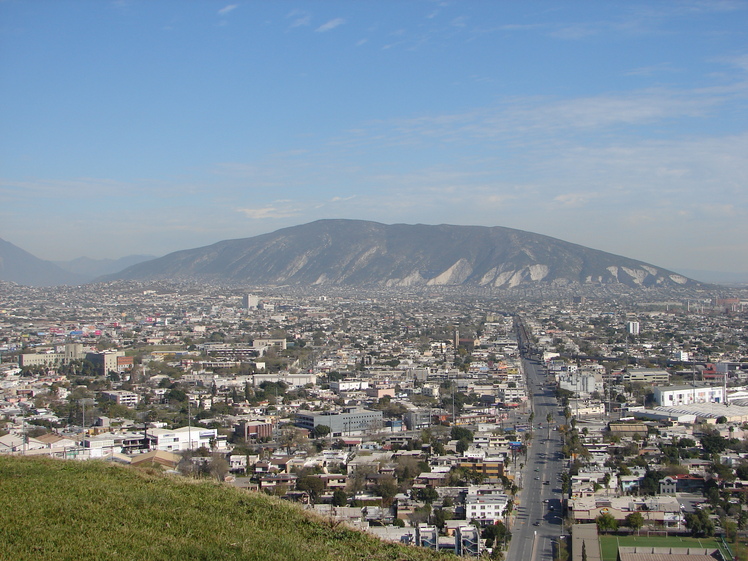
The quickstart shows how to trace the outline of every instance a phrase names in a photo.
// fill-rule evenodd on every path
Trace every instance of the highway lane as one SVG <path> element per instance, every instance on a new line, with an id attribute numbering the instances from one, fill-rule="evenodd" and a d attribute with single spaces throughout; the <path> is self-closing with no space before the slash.
<path id="1" fill-rule="evenodd" d="M 561 434 L 554 429 L 564 421 L 552 387 L 546 387 L 544 372 L 537 362 L 524 359 L 523 364 L 534 413 L 533 437 L 528 448 L 527 458 L 521 477 L 522 488 L 512 530 L 513 535 L 506 559 L 529 561 L 553 561 L 553 544 L 562 531 L 561 488 L 560 476 L 565 465 L 561 457 Z M 553 420 L 549 428 L 547 418 L 550 412 Z"/>

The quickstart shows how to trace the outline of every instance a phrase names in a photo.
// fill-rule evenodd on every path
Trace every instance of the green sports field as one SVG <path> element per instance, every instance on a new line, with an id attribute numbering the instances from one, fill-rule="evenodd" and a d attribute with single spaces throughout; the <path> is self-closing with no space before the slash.
<path id="1" fill-rule="evenodd" d="M 600 536 L 600 541 L 603 561 L 616 561 L 617 555 L 617 547 L 622 546 L 675 547 L 691 547 L 718 548 L 722 549 L 721 545 L 721 541 L 713 538 L 697 538 L 673 536 L 661 537 L 648 537 L 643 535 L 641 536 Z M 730 555 L 723 551 L 725 558 L 729 559 Z"/>

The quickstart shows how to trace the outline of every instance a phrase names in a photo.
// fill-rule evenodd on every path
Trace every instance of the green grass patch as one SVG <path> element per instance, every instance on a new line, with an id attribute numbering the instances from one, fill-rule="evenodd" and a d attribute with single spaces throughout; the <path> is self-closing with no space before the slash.
<path id="1" fill-rule="evenodd" d="M 684 536 L 648 536 L 644 535 L 638 536 L 617 536 L 601 535 L 600 542 L 602 553 L 602 561 L 616 561 L 618 548 L 620 546 L 631 547 L 635 546 L 654 547 L 668 547 L 721 548 L 721 541 L 714 538 L 695 538 Z"/>
<path id="2" fill-rule="evenodd" d="M 420 561 L 456 558 L 424 549 L 383 542 L 376 538 L 310 514 L 295 505 L 258 493 L 249 493 L 220 484 L 164 475 L 155 471 L 116 466 L 96 461 L 83 462 L 0 456 L 0 559 L 104 561 L 110 560 L 259 561 L 323 560 Z"/>

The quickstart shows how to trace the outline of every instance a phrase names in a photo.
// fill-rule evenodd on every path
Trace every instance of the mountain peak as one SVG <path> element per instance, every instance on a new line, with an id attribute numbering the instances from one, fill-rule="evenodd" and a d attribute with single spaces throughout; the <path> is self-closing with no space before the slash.
<path id="1" fill-rule="evenodd" d="M 342 219 L 325 219 L 249 238 L 222 241 L 206 247 L 180 251 L 128 268 L 108 279 L 156 280 L 161 279 L 236 282 L 263 285 L 280 284 L 379 287 L 415 286 L 466 286 L 504 288 L 540 283 L 552 286 L 604 284 L 621 284 L 634 287 L 672 287 L 698 284 L 686 277 L 653 265 L 542 235 L 504 227 L 409 224 L 387 225 L 369 221 Z"/>

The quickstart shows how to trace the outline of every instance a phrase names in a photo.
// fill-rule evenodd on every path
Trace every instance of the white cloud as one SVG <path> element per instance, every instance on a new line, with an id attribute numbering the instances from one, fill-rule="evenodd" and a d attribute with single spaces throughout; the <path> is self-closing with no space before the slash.
<path id="1" fill-rule="evenodd" d="M 273 206 L 267 206 L 262 208 L 237 208 L 236 210 L 251 219 L 269 219 L 286 218 L 300 215 L 298 210 L 290 208 L 280 208 Z"/>
<path id="2" fill-rule="evenodd" d="M 563 207 L 581 207 L 586 205 L 591 198 L 595 198 L 595 193 L 588 193 L 578 192 L 576 193 L 567 193 L 555 196 L 554 201 L 558 203 Z"/>
<path id="3" fill-rule="evenodd" d="M 288 14 L 287 18 L 293 18 L 293 19 L 289 27 L 293 28 L 311 25 L 311 13 L 301 10 L 294 10 Z"/>
<path id="4" fill-rule="evenodd" d="M 230 4 L 222 8 L 217 12 L 219 16 L 224 16 L 228 14 L 237 8 L 239 6 L 236 4 Z"/>
<path id="5" fill-rule="evenodd" d="M 345 23 L 345 20 L 342 18 L 335 18 L 318 27 L 315 31 L 318 32 L 326 32 L 332 30 Z"/>

